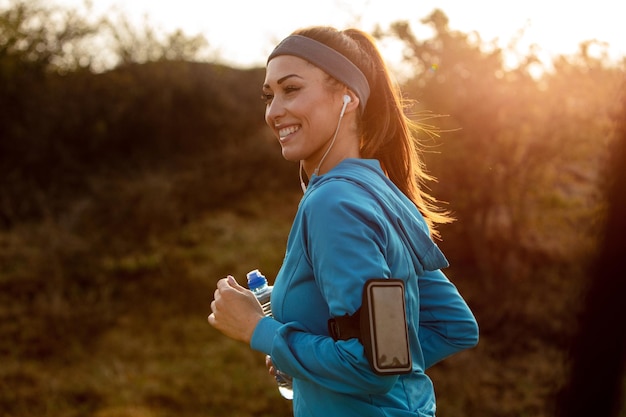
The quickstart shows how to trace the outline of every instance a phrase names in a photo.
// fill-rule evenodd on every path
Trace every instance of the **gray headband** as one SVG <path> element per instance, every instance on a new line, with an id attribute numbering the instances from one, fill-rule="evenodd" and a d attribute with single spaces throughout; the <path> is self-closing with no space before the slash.
<path id="1" fill-rule="evenodd" d="M 320 42 L 304 36 L 298 35 L 291 35 L 286 38 L 280 43 L 276 47 L 268 57 L 267 62 L 279 55 L 292 55 L 304 59 L 308 61 L 345 85 L 359 97 L 360 102 L 359 106 L 362 115 L 371 91 L 367 80 L 365 76 L 358 67 L 342 54 Z"/>

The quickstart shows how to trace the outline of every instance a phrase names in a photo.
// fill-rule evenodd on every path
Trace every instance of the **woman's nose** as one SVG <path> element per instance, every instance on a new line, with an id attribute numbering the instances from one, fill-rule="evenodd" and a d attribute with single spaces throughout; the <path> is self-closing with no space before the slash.
<path id="1" fill-rule="evenodd" d="M 285 110 L 283 105 L 279 99 L 275 98 L 267 105 L 265 114 L 266 118 L 266 122 L 271 126 L 274 126 L 282 115 L 284 115 Z"/>

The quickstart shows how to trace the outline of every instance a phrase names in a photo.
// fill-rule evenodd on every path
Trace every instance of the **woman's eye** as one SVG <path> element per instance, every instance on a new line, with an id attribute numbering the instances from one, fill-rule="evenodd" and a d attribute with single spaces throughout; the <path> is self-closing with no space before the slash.
<path id="1" fill-rule="evenodd" d="M 273 94 L 266 93 L 262 93 L 261 98 L 262 101 L 266 104 L 272 103 L 271 102 L 274 96 L 273 95 Z"/>
<path id="2" fill-rule="evenodd" d="M 274 94 L 270 93 L 263 92 L 261 95 L 261 100 L 267 105 L 271 103 L 274 98 Z M 286 86 L 282 89 L 281 94 L 285 95 L 289 95 L 290 93 L 294 93 L 300 90 L 300 87 L 292 86 Z"/>
<path id="3" fill-rule="evenodd" d="M 284 89 L 285 94 L 286 94 L 298 91 L 300 89 L 299 87 L 291 86 L 286 86 Z"/>

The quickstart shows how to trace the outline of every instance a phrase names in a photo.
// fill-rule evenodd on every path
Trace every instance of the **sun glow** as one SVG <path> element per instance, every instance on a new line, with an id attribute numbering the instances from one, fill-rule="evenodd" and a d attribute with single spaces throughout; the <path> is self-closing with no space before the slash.
<path id="1" fill-rule="evenodd" d="M 623 34 L 619 1 L 597 0 L 592 3 L 579 1 L 569 2 L 565 9 L 562 3 L 532 0 L 524 2 L 494 2 L 487 0 L 425 0 L 410 2 L 403 0 L 322 0 L 295 4 L 290 0 L 269 0 L 262 2 L 251 2 L 247 0 L 231 0 L 217 5 L 213 2 L 193 0 L 179 0 L 172 2 L 161 0 L 135 0 L 128 2 L 117 0 L 91 0 L 91 13 L 98 15 L 124 14 L 132 22 L 139 24 L 147 22 L 165 31 L 180 29 L 190 35 L 201 34 L 205 36 L 214 55 L 227 64 L 244 67 L 262 65 L 266 57 L 277 42 L 297 28 L 313 25 L 329 25 L 341 28 L 352 26 L 371 32 L 377 25 L 384 29 L 393 21 L 407 20 L 418 37 L 424 39 L 430 36 L 429 28 L 424 27 L 420 21 L 438 8 L 448 16 L 450 29 L 468 33 L 476 32 L 483 42 L 494 42 L 503 48 L 514 44 L 517 55 L 525 55 L 531 48 L 546 61 L 555 55 L 576 53 L 582 41 L 595 40 L 606 43 L 609 57 L 618 61 L 626 56 L 626 38 Z M 401 52 L 397 45 L 385 44 L 380 46 L 389 61 L 399 60 Z M 60 6 L 85 7 L 85 0 L 54 0 Z"/>

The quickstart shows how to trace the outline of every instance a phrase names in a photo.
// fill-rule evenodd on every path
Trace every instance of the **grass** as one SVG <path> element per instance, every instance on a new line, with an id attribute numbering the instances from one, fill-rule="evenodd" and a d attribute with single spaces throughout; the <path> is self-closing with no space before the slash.
<path id="1" fill-rule="evenodd" d="M 101 238 L 105 232 L 76 229 L 51 221 L 0 234 L 0 417 L 178 417 L 223 416 L 236 417 L 291 416 L 291 404 L 279 396 L 274 382 L 265 369 L 263 355 L 214 331 L 206 320 L 216 281 L 229 273 L 244 283 L 246 271 L 259 267 L 272 281 L 283 258 L 286 240 L 299 195 L 279 197 L 269 196 L 194 218 L 167 232 L 138 242 Z M 470 270 L 449 270 L 449 274 L 475 310 L 483 331 L 479 346 L 440 363 L 430 370 L 437 391 L 439 416 L 547 417 L 552 415 L 552 400 L 566 378 L 567 348 L 562 339 L 575 327 L 574 307 L 582 280 L 574 275 L 557 271 L 528 283 L 513 281 L 515 298 L 485 299 Z"/>
<path id="2" fill-rule="evenodd" d="M 291 414 L 290 403 L 281 398 L 265 368 L 263 355 L 217 333 L 206 321 L 216 281 L 229 272 L 244 281 L 247 270 L 261 268 L 271 280 L 282 260 L 290 219 L 298 202 L 290 199 L 266 210 L 266 206 L 237 207 L 235 211 L 213 212 L 146 245 L 128 246 L 126 250 L 89 247 L 89 240 L 51 223 L 31 226 L 1 235 L 0 351 L 3 357 L 0 369 L 0 417 L 90 416 L 286 416 Z"/>

